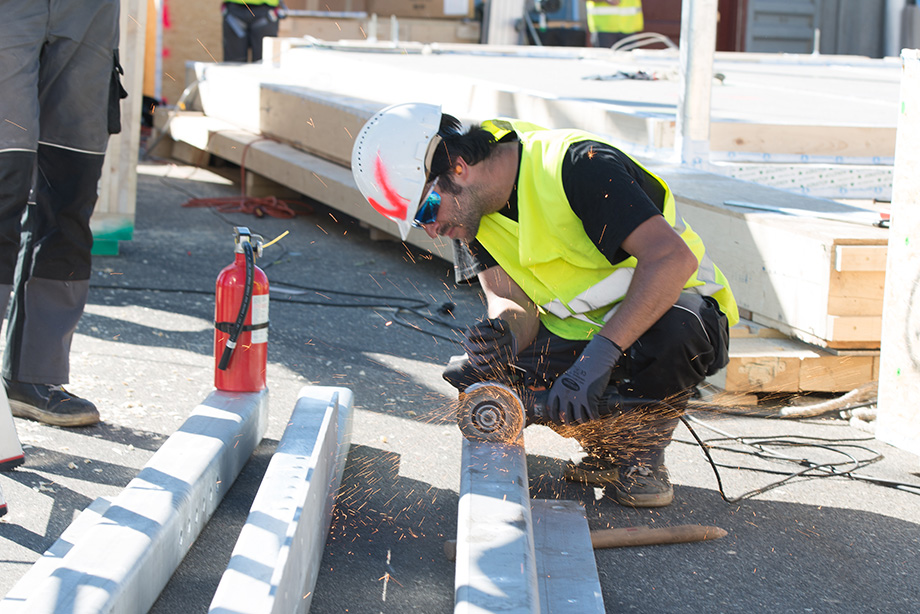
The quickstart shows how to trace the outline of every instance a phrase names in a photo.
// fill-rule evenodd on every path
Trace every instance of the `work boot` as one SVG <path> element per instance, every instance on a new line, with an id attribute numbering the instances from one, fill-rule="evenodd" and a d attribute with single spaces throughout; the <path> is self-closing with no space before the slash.
<path id="1" fill-rule="evenodd" d="M 39 421 L 48 425 L 70 427 L 94 425 L 101 420 L 98 411 L 93 403 L 70 393 L 59 385 L 36 384 L 13 381 L 3 379 L 13 416 Z"/>
<path id="2" fill-rule="evenodd" d="M 673 500 L 673 487 L 670 483 L 667 468 L 662 464 L 650 467 L 643 465 L 635 464 L 618 468 L 620 480 L 614 485 L 614 499 L 621 505 L 632 507 L 663 507 L 671 504 Z"/>
<path id="3" fill-rule="evenodd" d="M 639 464 L 618 464 L 608 457 L 595 456 L 583 451 L 574 456 L 565 466 L 563 475 L 566 480 L 603 487 L 611 486 L 613 490 L 613 499 L 622 505 L 632 507 L 661 507 L 669 505 L 673 500 L 673 488 L 670 483 L 667 468 L 662 464 L 651 467 Z"/>

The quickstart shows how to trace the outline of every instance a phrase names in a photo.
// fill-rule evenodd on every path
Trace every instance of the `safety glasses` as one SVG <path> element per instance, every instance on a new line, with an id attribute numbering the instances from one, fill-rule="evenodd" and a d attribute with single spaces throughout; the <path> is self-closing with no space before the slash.
<path id="1" fill-rule="evenodd" d="M 426 224 L 430 224 L 436 221 L 441 201 L 440 195 L 434 191 L 437 184 L 437 177 L 431 184 L 421 202 L 421 204 L 413 220 L 412 225 L 418 228 Z"/>

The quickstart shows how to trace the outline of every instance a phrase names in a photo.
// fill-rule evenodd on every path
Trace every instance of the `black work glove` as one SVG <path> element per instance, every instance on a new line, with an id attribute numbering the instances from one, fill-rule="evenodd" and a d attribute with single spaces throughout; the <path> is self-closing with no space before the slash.
<path id="1" fill-rule="evenodd" d="M 478 369 L 497 371 L 513 361 L 517 353 L 517 346 L 516 341 L 506 321 L 497 318 L 480 321 L 466 329 L 462 343 L 471 364 Z"/>
<path id="2" fill-rule="evenodd" d="M 587 345 L 575 363 L 554 382 L 550 390 L 547 405 L 549 420 L 562 424 L 584 423 L 599 419 L 598 403 L 608 386 L 612 371 L 623 354 L 622 350 L 614 342 L 597 333 Z"/>

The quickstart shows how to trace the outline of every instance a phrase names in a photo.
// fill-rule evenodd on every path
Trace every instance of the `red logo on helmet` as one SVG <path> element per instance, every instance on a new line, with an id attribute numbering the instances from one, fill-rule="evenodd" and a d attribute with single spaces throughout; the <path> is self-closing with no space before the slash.
<path id="1" fill-rule="evenodd" d="M 369 202 L 377 212 L 387 217 L 399 220 L 405 220 L 407 211 L 407 206 L 408 200 L 399 195 L 390 183 L 387 172 L 378 153 L 375 163 L 375 179 L 377 183 L 382 189 L 390 206 L 383 205 L 372 198 L 368 198 Z"/>

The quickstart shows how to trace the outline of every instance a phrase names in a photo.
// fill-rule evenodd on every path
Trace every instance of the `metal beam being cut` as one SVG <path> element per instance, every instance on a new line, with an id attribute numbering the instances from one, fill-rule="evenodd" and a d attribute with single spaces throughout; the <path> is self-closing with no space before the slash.
<path id="1" fill-rule="evenodd" d="M 605 612 L 584 506 L 573 501 L 530 500 L 525 451 L 520 436 L 517 443 L 494 443 L 464 439 L 463 445 L 456 553 L 455 591 L 455 614 L 511 613 L 516 614 L 601 614 Z"/>

